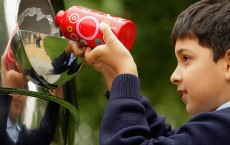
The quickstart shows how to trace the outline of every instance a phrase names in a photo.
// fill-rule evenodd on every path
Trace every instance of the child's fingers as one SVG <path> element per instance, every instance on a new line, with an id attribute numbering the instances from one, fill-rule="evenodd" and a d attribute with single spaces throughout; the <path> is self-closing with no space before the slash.
<path id="1" fill-rule="evenodd" d="M 6 76 L 4 76 L 6 73 L 7 72 L 6 67 L 6 61 L 7 53 L 7 49 L 6 49 L 1 57 L 1 74 L 2 76 L 0 77 L 4 78 Z"/>
<path id="2" fill-rule="evenodd" d="M 100 29 L 103 34 L 105 38 L 106 43 L 110 45 L 111 43 L 115 43 L 119 42 L 119 41 L 112 31 L 108 24 L 107 24 L 103 22 L 101 23 L 100 24 Z"/>
<path id="3" fill-rule="evenodd" d="M 74 54 L 79 57 L 82 57 L 84 54 L 86 47 L 82 47 L 81 49 L 79 48 L 74 48 L 73 51 Z"/>
<path id="4" fill-rule="evenodd" d="M 2 56 L 1 57 L 1 64 L 6 64 L 6 60 L 7 54 L 8 49 L 10 49 L 10 48 L 6 48 Z M 4 67 L 5 67 L 5 65 L 1 66 Z"/>
<path id="5" fill-rule="evenodd" d="M 92 48 L 88 47 L 87 47 L 84 54 L 85 58 L 87 63 L 91 64 L 95 62 L 96 58 L 96 55 L 91 51 L 93 51 Z"/>

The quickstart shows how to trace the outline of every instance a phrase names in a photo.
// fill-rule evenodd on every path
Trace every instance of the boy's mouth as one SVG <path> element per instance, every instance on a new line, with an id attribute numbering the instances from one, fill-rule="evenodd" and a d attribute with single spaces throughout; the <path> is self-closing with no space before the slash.
<path id="1" fill-rule="evenodd" d="M 183 102 L 186 104 L 187 104 L 187 91 L 183 89 L 179 88 L 178 87 L 177 92 L 183 96 L 181 97 Z"/>
<path id="2" fill-rule="evenodd" d="M 182 100 L 186 105 L 187 103 L 187 95 L 183 94 L 185 95 L 182 95 Z"/>

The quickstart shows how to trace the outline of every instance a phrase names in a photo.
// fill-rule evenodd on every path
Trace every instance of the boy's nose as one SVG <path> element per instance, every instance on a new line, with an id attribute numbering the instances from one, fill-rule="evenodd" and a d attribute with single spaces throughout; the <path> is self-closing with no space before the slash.
<path id="1" fill-rule="evenodd" d="M 171 83 L 175 84 L 173 85 L 178 85 L 182 80 L 182 76 L 180 72 L 178 67 L 177 67 L 172 74 L 170 78 Z"/>

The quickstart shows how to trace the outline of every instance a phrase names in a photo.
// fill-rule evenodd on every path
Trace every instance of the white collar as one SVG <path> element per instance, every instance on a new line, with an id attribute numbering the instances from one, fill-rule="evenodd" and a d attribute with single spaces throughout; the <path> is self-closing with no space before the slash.
<path id="1" fill-rule="evenodd" d="M 225 103 L 216 109 L 216 111 L 219 110 L 229 107 L 230 107 L 230 102 L 227 102 Z"/>
<path id="2" fill-rule="evenodd" d="M 18 124 L 18 121 L 14 124 L 11 120 L 9 116 L 8 115 L 7 124 L 7 128 L 11 127 L 16 126 L 16 127 L 20 132 L 21 128 Z"/>

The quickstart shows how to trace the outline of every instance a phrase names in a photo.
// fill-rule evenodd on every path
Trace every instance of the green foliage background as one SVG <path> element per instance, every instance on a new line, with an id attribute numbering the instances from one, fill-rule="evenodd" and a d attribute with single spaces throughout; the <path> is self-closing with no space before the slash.
<path id="1" fill-rule="evenodd" d="M 189 119 L 190 116 L 186 113 L 185 107 L 181 100 L 181 96 L 177 94 L 176 87 L 170 83 L 169 79 L 176 66 L 176 60 L 174 54 L 174 49 L 171 43 L 170 36 L 171 31 L 176 18 L 179 13 L 197 0 L 191 0 L 189 1 L 181 0 L 108 0 L 64 0 L 65 6 L 66 9 L 73 5 L 81 5 L 92 9 L 96 9 L 100 11 L 132 20 L 136 24 L 137 34 L 134 46 L 131 52 L 135 60 L 138 67 L 139 75 L 141 82 L 141 93 L 149 99 L 152 105 L 158 113 L 164 115 L 166 118 L 166 122 L 170 123 L 173 127 L 177 127 Z M 78 74 L 76 78 L 77 84 L 77 94 L 79 105 L 80 116 L 79 133 L 79 145 L 98 145 L 99 143 L 98 139 L 100 124 L 103 116 L 103 112 L 108 101 L 104 95 L 106 89 L 104 81 L 101 75 L 88 66 L 84 66 Z"/>

